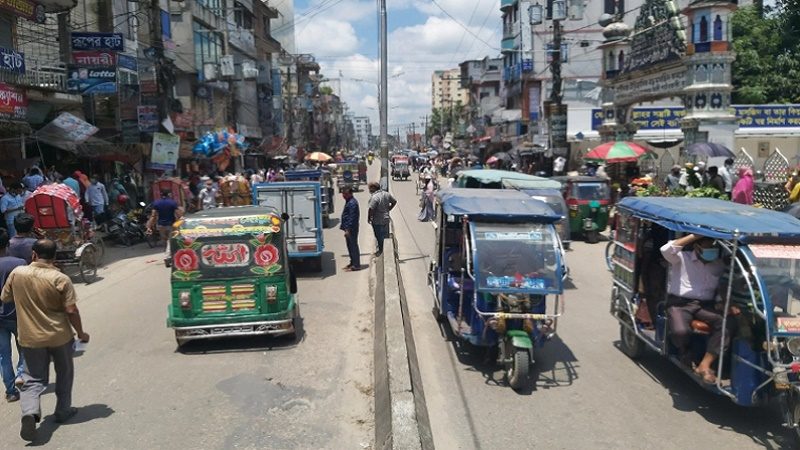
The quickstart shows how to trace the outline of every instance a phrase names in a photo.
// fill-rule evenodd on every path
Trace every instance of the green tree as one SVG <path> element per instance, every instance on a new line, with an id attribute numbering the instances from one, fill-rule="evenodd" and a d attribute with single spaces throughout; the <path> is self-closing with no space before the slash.
<path id="1" fill-rule="evenodd" d="M 332 95 L 334 92 L 332 87 L 328 86 L 321 86 L 319 89 L 320 94 L 323 95 Z"/>
<path id="2" fill-rule="evenodd" d="M 777 9 L 771 9 L 758 3 L 740 8 L 732 16 L 733 49 L 737 55 L 732 71 L 734 89 L 732 102 L 741 104 L 758 103 L 788 103 L 800 101 L 800 86 L 797 82 L 800 77 L 800 14 L 800 0 L 784 0 Z"/>

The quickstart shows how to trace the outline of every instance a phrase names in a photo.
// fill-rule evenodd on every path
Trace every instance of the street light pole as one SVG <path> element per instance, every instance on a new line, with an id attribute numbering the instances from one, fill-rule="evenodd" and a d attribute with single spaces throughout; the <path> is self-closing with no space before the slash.
<path id="1" fill-rule="evenodd" d="M 379 92 L 380 132 L 380 150 L 381 164 L 380 183 L 382 188 L 388 191 L 389 187 L 389 167 L 388 128 L 388 62 L 387 53 L 388 49 L 387 28 L 387 13 L 386 0 L 380 0 L 379 8 L 380 12 L 380 88 Z"/>

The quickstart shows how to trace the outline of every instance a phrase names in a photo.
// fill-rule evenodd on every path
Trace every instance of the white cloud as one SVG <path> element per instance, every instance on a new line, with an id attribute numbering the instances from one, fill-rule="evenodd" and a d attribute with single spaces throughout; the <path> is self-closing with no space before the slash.
<path id="1" fill-rule="evenodd" d="M 300 53 L 310 53 L 334 56 L 341 56 L 353 54 L 357 51 L 359 43 L 354 27 L 349 22 L 325 18 L 317 18 L 305 24 L 302 32 L 296 33 L 297 47 Z"/>
<path id="2" fill-rule="evenodd" d="M 433 71 L 458 67 L 460 61 L 499 55 L 501 19 L 498 0 L 436 0 L 457 22 L 448 17 L 429 0 L 388 0 L 390 26 L 394 23 L 409 23 L 408 17 L 418 17 L 420 12 L 426 15 L 420 22 L 394 28 L 389 35 L 389 133 L 394 134 L 399 127 L 402 136 L 410 123 L 414 122 L 419 133 L 425 115 L 429 115 L 431 108 L 431 76 Z M 377 104 L 379 65 L 378 59 L 356 52 L 356 30 L 375 26 L 375 3 L 371 0 L 343 0 L 340 4 L 315 17 L 302 33 L 302 26 L 298 24 L 298 39 L 300 50 L 318 55 L 322 73 L 328 78 L 341 80 L 330 85 L 335 89 L 339 88 L 341 96 L 355 114 L 368 116 L 372 119 L 374 134 L 379 131 Z M 377 44 L 361 42 L 361 52 L 370 52 Z M 325 25 L 312 29 L 312 25 L 318 22 Z M 351 25 L 348 30 L 342 24 Z M 471 32 L 465 31 L 466 25 Z M 318 5 L 321 0 L 314 0 Z"/>
<path id="3" fill-rule="evenodd" d="M 360 21 L 366 18 L 375 18 L 375 2 L 367 0 L 344 0 L 331 2 L 331 0 L 313 0 L 307 8 L 300 10 L 297 14 L 298 28 L 301 28 L 303 23 L 307 20 L 312 21 L 317 20 L 322 17 L 343 21 L 352 22 Z M 309 19 L 301 18 L 309 15 Z"/>

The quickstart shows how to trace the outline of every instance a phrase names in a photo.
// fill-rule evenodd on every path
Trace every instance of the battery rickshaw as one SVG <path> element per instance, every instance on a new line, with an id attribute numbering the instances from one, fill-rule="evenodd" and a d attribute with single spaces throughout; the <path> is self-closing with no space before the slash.
<path id="1" fill-rule="evenodd" d="M 611 200 L 610 182 L 608 178 L 592 176 L 559 176 L 551 179 L 562 183 L 562 191 L 566 203 L 569 209 L 569 218 L 570 230 L 573 235 L 584 236 L 587 243 L 597 243 L 601 232 L 605 230 L 608 224 L 609 212 Z"/>
<path id="2" fill-rule="evenodd" d="M 800 221 L 787 214 L 709 198 L 626 197 L 618 205 L 614 243 L 606 257 L 613 274 L 611 313 L 620 323 L 620 349 L 631 358 L 638 358 L 648 348 L 674 363 L 709 391 L 727 397 L 737 405 L 746 406 L 762 405 L 777 397 L 784 407 L 785 426 L 800 438 L 800 313 Z M 716 363 L 714 380 L 702 380 L 692 369 L 691 365 L 698 362 L 706 350 L 711 329 L 708 323 L 692 319 L 688 354 L 681 355 L 671 339 L 672 333 L 668 322 L 667 285 L 669 265 L 658 249 L 687 232 L 714 239 L 714 248 L 718 249 L 724 268 L 716 293 L 717 312 L 722 318 L 720 357 Z"/>
<path id="3" fill-rule="evenodd" d="M 190 340 L 219 338 L 228 336 L 283 335 L 295 335 L 299 318 L 296 280 L 289 266 L 285 237 L 285 221 L 289 216 L 279 217 L 274 209 L 260 206 L 239 206 L 208 209 L 186 216 L 174 224 L 176 229 L 170 241 L 172 258 L 171 285 L 172 289 L 168 312 L 167 325 L 174 329 L 178 346 Z"/>
<path id="4" fill-rule="evenodd" d="M 437 320 L 448 323 L 455 336 L 461 340 L 496 353 L 498 362 L 504 369 L 507 382 L 515 391 L 527 386 L 534 349 L 541 346 L 555 335 L 558 319 L 563 313 L 563 290 L 560 255 L 554 223 L 560 219 L 545 203 L 515 190 L 487 190 L 447 188 L 436 194 L 436 242 L 428 275 L 428 283 L 433 292 L 434 302 L 433 313 Z"/>
<path id="5" fill-rule="evenodd" d="M 56 243 L 57 248 L 55 264 L 59 267 L 76 266 L 83 282 L 88 284 L 96 280 L 98 266 L 101 264 L 105 249 L 102 239 L 96 234 L 94 224 L 83 216 L 83 211 L 78 196 L 69 186 L 62 184 L 49 184 L 40 186 L 28 198 L 25 202 L 25 211 L 34 218 L 35 233 L 40 237 L 51 239 Z"/>

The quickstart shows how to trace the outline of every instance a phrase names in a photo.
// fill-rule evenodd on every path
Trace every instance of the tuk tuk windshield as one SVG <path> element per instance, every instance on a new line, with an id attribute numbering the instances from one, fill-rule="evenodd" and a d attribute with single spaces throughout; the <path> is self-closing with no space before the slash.
<path id="1" fill-rule="evenodd" d="M 578 183 L 575 183 L 572 188 L 572 196 L 579 200 L 602 200 L 610 198 L 610 193 L 609 186 L 603 182 L 582 182 Z"/>
<path id="2" fill-rule="evenodd" d="M 536 293 L 557 293 L 561 291 L 560 265 L 558 263 L 554 231 L 552 224 L 515 224 L 473 223 L 474 260 L 473 267 L 475 278 L 479 289 L 507 291 L 524 291 Z"/>
<path id="3" fill-rule="evenodd" d="M 798 281 L 800 274 L 800 245 L 750 245 L 749 248 L 755 257 L 758 273 L 767 291 L 778 331 L 796 333 L 800 333 L 800 285 Z"/>

